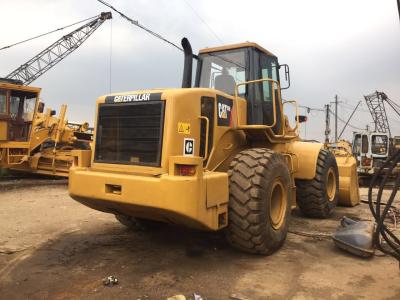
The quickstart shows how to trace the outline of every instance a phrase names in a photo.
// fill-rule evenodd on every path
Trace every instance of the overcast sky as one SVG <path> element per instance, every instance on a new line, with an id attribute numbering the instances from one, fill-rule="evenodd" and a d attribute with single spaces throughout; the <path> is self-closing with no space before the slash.
<path id="1" fill-rule="evenodd" d="M 247 41 L 257 42 L 279 57 L 279 62 L 290 64 L 292 87 L 283 93 L 285 99 L 297 99 L 302 105 L 321 109 L 337 95 L 343 103 L 339 107 L 339 116 L 346 120 L 352 109 L 363 96 L 376 90 L 383 91 L 393 100 L 400 104 L 400 23 L 395 0 L 302 0 L 249 0 L 245 1 L 217 0 L 196 1 L 192 0 L 107 0 L 114 6 L 141 23 L 178 44 L 183 36 L 188 37 L 195 52 L 204 47 L 221 45 L 221 40 L 226 44 Z M 48 106 L 58 109 L 61 104 L 67 103 L 69 121 L 94 121 L 94 104 L 97 97 L 107 93 L 157 87 L 179 87 L 181 83 L 183 58 L 180 52 L 132 25 L 115 13 L 112 21 L 107 21 L 76 51 L 32 84 L 42 88 L 42 98 Z M 0 0 L 2 16 L 0 20 L 1 36 L 0 47 L 40 34 L 109 10 L 95 0 Z M 1 77 L 6 75 L 59 38 L 74 29 L 70 28 L 40 39 L 5 50 L 0 51 L 0 63 Z M 302 129 L 302 138 L 322 140 L 324 131 L 324 112 L 311 111 L 308 122 Z M 350 123 L 355 126 L 363 128 L 372 121 L 364 102 Z M 400 135 L 400 118 L 388 110 L 393 133 Z M 348 138 L 353 134 L 350 127 L 343 135 Z M 339 130 L 344 125 L 339 122 Z M 216 33 L 211 31 L 205 23 Z"/>

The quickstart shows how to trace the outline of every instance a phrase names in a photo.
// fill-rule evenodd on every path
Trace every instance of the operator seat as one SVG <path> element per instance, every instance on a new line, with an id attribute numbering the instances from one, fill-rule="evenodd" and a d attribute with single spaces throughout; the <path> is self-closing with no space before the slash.
<path id="1" fill-rule="evenodd" d="M 215 77 L 215 89 L 222 91 L 230 95 L 234 95 L 236 83 L 234 77 L 228 74 L 226 70 L 223 70 L 221 74 Z"/>

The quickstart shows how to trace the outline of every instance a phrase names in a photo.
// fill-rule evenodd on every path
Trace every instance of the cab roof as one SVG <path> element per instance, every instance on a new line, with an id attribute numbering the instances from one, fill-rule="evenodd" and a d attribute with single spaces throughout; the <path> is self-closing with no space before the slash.
<path id="1" fill-rule="evenodd" d="M 256 48 L 262 52 L 268 55 L 276 57 L 274 54 L 262 47 L 256 43 L 252 42 L 242 42 L 244 43 L 240 43 L 227 45 L 215 47 L 207 48 L 200 49 L 199 54 L 204 54 L 214 52 L 229 50 L 237 49 L 239 48 L 252 47 Z"/>
<path id="2" fill-rule="evenodd" d="M 18 90 L 22 91 L 39 93 L 41 90 L 41 88 L 29 86 L 17 84 L 11 83 L 4 81 L 0 80 L 0 89 L 14 90 Z"/>

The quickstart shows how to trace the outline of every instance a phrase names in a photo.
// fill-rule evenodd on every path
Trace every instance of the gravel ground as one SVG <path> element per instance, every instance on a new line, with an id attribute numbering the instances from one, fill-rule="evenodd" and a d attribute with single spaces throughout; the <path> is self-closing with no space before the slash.
<path id="1" fill-rule="evenodd" d="M 357 258 L 337 249 L 329 238 L 310 237 L 289 233 L 285 244 L 277 253 L 268 257 L 249 255 L 231 249 L 220 234 L 200 232 L 168 225 L 156 232 L 132 232 L 116 221 L 113 215 L 97 212 L 81 205 L 69 197 L 65 181 L 24 179 L 18 181 L 0 182 L 0 299 L 166 299 L 169 295 L 184 294 L 189 298 L 195 292 L 208 299 L 229 299 L 234 294 L 244 299 L 400 299 L 400 278 L 399 263 L 390 257 L 376 256 L 370 259 Z M 366 203 L 353 208 L 339 208 L 329 220 L 316 220 L 303 218 L 297 210 L 292 212 L 290 231 L 332 233 L 344 215 L 361 219 L 372 219 Z M 101 279 L 114 274 L 120 283 L 112 287 L 104 287 Z M 365 199 L 366 190 L 362 188 L 361 192 Z"/>

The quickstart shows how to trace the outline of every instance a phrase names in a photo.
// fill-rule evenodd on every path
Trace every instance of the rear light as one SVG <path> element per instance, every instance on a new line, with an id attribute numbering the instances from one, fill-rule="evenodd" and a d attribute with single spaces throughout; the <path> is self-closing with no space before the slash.
<path id="1" fill-rule="evenodd" d="M 362 164 L 363 166 L 367 166 L 371 165 L 371 158 L 365 157 L 363 157 L 362 160 Z"/>
<path id="2" fill-rule="evenodd" d="M 196 173 L 196 166 L 194 165 L 185 165 L 179 164 L 181 165 L 177 165 L 178 173 L 181 176 L 194 176 Z"/>

